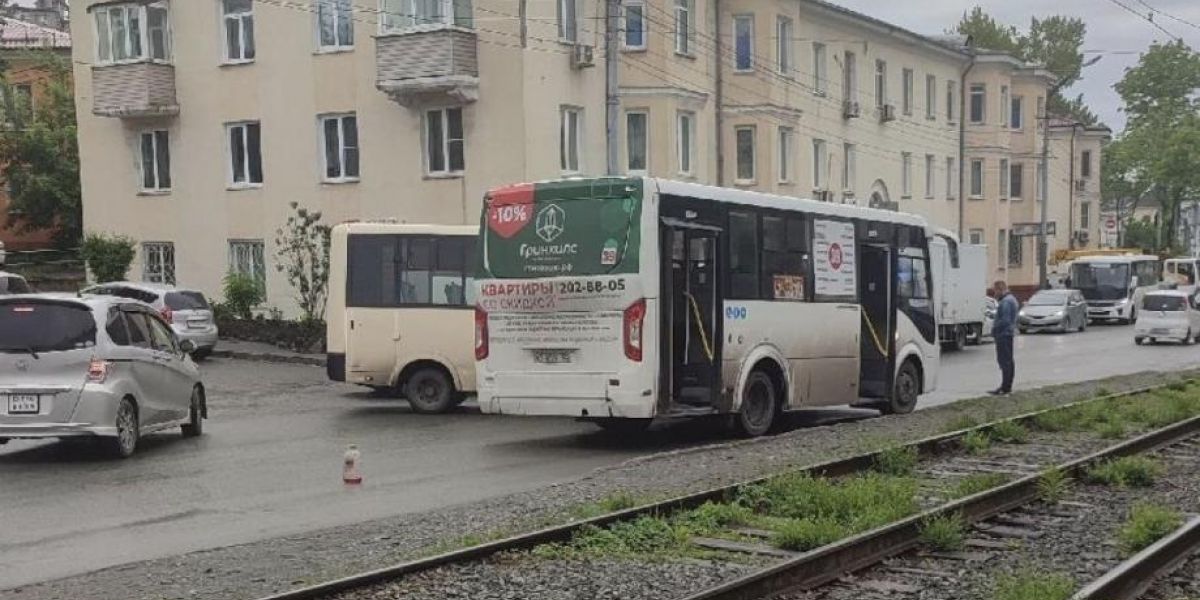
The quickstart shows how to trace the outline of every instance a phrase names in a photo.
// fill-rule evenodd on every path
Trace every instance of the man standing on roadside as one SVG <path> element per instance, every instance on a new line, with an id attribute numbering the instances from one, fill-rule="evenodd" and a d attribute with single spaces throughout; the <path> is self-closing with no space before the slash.
<path id="1" fill-rule="evenodd" d="M 1007 284 L 1003 281 L 996 281 L 993 287 L 997 300 L 997 308 L 992 330 L 998 361 L 1002 376 L 1001 386 L 989 393 L 993 395 L 1007 395 L 1011 393 L 1015 369 L 1014 356 L 1014 337 L 1017 317 L 1019 310 L 1019 303 L 1008 289 Z"/>

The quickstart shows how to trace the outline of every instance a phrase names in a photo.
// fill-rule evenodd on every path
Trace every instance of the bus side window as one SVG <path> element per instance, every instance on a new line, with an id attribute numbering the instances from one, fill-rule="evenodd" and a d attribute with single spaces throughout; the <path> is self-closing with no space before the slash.
<path id="1" fill-rule="evenodd" d="M 399 293 L 402 304 L 429 304 L 431 300 L 430 291 L 432 258 L 432 240 L 427 238 L 418 238 L 414 237 L 404 240 L 402 260 L 406 268 L 401 274 Z"/>
<path id="2" fill-rule="evenodd" d="M 760 248 L 757 213 L 730 211 L 729 216 L 729 297 L 737 299 L 757 299 L 759 295 L 759 252 Z"/>
<path id="3" fill-rule="evenodd" d="M 465 291 L 463 275 L 466 264 L 464 242 L 461 238 L 447 237 L 437 239 L 435 244 L 436 252 L 436 264 L 431 279 L 431 287 L 432 303 L 436 305 L 461 306 L 466 304 Z"/>
<path id="4" fill-rule="evenodd" d="M 807 285 L 806 278 L 804 221 L 800 219 L 771 216 L 763 216 L 763 256 L 762 297 L 771 300 L 807 301 Z"/>

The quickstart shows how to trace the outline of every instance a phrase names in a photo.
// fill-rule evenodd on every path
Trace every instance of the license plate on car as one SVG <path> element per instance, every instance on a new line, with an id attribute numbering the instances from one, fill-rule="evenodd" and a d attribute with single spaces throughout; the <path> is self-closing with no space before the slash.
<path id="1" fill-rule="evenodd" d="M 208 324 L 207 320 L 189 320 L 187 323 L 188 327 L 192 329 L 201 329 L 205 328 Z"/>
<path id="2" fill-rule="evenodd" d="M 543 350 L 534 350 L 533 353 L 536 362 L 542 364 L 563 364 L 571 362 L 572 350 L 548 349 Z"/>
<path id="3" fill-rule="evenodd" d="M 36 395 L 10 395 L 8 398 L 8 414 L 38 414 L 40 411 L 40 397 Z"/>

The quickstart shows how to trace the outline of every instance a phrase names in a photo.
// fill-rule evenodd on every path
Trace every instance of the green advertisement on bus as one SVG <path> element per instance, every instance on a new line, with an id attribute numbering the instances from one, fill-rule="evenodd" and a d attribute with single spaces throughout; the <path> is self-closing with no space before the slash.
<path id="1" fill-rule="evenodd" d="M 643 184 L 640 179 L 599 179 L 516 185 L 494 190 L 487 195 L 481 226 L 484 276 L 498 279 L 570 276 L 588 276 L 635 273 L 639 271 L 641 203 Z"/>

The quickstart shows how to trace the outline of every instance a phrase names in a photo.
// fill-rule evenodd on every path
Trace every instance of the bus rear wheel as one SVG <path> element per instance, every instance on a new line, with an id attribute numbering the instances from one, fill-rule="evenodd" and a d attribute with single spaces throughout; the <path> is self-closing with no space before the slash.
<path id="1" fill-rule="evenodd" d="M 766 434 L 774 424 L 778 409 L 778 396 L 774 381 L 765 373 L 761 371 L 754 371 L 750 375 L 744 388 L 740 411 L 734 416 L 734 426 L 737 433 L 744 437 L 756 437 Z"/>
<path id="2" fill-rule="evenodd" d="M 456 395 L 452 383 L 446 373 L 440 370 L 432 368 L 424 368 L 417 371 L 410 376 L 405 385 L 405 395 L 414 411 L 420 414 L 438 414 L 447 412 L 456 405 Z"/>
<path id="3" fill-rule="evenodd" d="M 920 376 L 917 368 L 912 361 L 906 361 L 901 367 L 897 374 L 891 398 L 883 407 L 882 411 L 886 414 L 909 414 L 915 409 L 921 389 Z"/>

